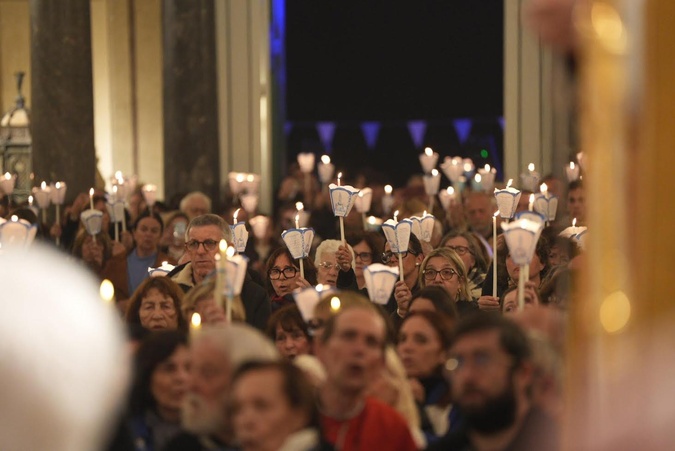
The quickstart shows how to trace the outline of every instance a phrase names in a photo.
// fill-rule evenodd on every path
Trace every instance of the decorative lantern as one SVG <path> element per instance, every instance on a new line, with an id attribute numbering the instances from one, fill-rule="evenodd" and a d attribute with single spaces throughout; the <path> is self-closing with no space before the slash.
<path id="1" fill-rule="evenodd" d="M 18 72 L 16 76 L 18 93 L 15 106 L 3 116 L 0 122 L 0 152 L 1 174 L 8 173 L 16 177 L 15 185 L 12 196 L 17 203 L 25 201 L 31 193 L 32 183 L 31 177 L 32 171 L 32 138 L 30 132 L 30 111 L 25 106 L 25 99 L 21 92 L 21 88 L 24 76 L 24 72 Z"/>

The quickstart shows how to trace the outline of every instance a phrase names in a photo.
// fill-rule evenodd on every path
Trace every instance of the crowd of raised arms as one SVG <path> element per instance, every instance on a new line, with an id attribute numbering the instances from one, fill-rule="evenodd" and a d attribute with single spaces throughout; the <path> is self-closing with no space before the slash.
<path id="1" fill-rule="evenodd" d="M 123 231 L 119 220 L 111 219 L 110 192 L 79 193 L 63 210 L 59 222 L 43 223 L 34 208 L 2 199 L 2 217 L 37 225 L 38 233 L 32 246 L 57 248 L 62 260 L 113 284 L 115 308 L 125 325 L 133 366 L 128 388 L 121 391 L 124 406 L 111 423 L 102 450 L 129 450 L 435 450 L 557 449 L 561 406 L 561 380 L 566 311 L 584 257 L 581 242 L 565 232 L 573 222 L 581 229 L 585 223 L 584 189 L 580 180 L 566 184 L 553 176 L 544 177 L 549 192 L 559 198 L 556 220 L 547 223 L 537 242 L 524 285 L 518 290 L 520 271 L 528 268 L 514 263 L 502 233 L 494 195 L 468 186 L 449 203 L 426 194 L 421 176 L 387 194 L 378 174 L 345 175 L 341 185 L 373 189 L 369 214 L 381 220 L 373 223 L 353 208 L 343 221 L 343 233 L 332 207 L 328 185 L 294 166 L 275 192 L 274 215 L 266 216 L 229 193 L 225 209 L 212 212 L 212 201 L 201 192 L 189 192 L 176 201 L 147 203 L 140 188 L 126 194 Z M 248 263 L 240 294 L 222 299 L 216 274 L 222 240 L 233 246 L 232 222 L 242 222 L 250 234 L 242 252 Z M 393 249 L 379 225 L 396 212 L 398 221 L 415 216 L 434 215 L 430 236 L 410 235 L 407 249 Z M 377 263 L 400 270 L 388 299 L 375 303 L 367 268 Z M 298 220 L 315 231 L 308 256 L 296 259 L 282 237 L 283 231 L 299 227 Z M 83 211 L 100 210 L 102 222 L 96 231 L 85 225 Z M 311 309 L 297 301 L 297 293 L 318 290 Z M 528 211 L 529 192 L 523 190 L 516 211 Z M 202 323 L 190 325 L 197 312 Z"/>

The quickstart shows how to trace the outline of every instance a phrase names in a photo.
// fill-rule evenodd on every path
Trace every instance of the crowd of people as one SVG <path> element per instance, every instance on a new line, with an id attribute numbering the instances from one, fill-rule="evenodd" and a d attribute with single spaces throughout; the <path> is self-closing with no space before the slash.
<path id="1" fill-rule="evenodd" d="M 366 173 L 342 181 L 358 188 L 373 188 L 371 214 L 385 219 L 398 209 L 398 219 L 422 214 L 431 204 L 435 230 L 428 242 L 412 234 L 406 252 L 394 254 L 382 231 L 370 227 L 354 209 L 345 219 L 345 242 L 332 211 L 328 189 L 314 177 L 293 169 L 276 191 L 274 213 L 264 234 L 250 232 L 245 252 L 249 264 L 240 295 L 233 298 L 230 322 L 216 292 L 215 270 L 220 240 L 233 241 L 229 221 L 240 204 L 235 198 L 220 211 L 212 212 L 212 200 L 200 192 L 187 193 L 177 204 L 157 202 L 149 209 L 140 190 L 129 194 L 124 218 L 129 230 L 114 235 L 104 191 L 77 194 L 58 224 L 42 224 L 29 206 L 3 203 L 3 217 L 17 216 L 39 226 L 38 240 L 57 248 L 100 280 L 109 279 L 115 288 L 115 304 L 124 323 L 133 354 L 133 376 L 125 408 L 104 449 L 141 451 L 229 449 L 254 450 L 489 450 L 557 449 L 561 404 L 561 379 L 565 312 L 572 296 L 570 285 L 583 266 L 583 253 L 578 242 L 561 233 L 575 218 L 577 227 L 585 223 L 583 184 L 577 180 L 566 187 L 552 175 L 544 179 L 550 192 L 560 199 L 557 217 L 540 236 L 524 289 L 525 308 L 519 308 L 516 285 L 522 268 L 514 263 L 498 226 L 498 239 L 493 243 L 494 195 L 467 187 L 448 208 L 426 194 L 420 176 L 411 177 L 408 185 L 395 190 L 392 209 L 383 204 L 384 187 L 380 176 Z M 303 259 L 303 271 L 281 238 L 281 231 L 293 227 L 298 201 L 302 201 L 315 235 L 310 256 Z M 402 274 L 385 306 L 370 302 L 364 272 L 374 262 L 402 268 Z M 294 292 L 319 285 L 327 289 L 309 322 L 295 303 Z M 79 216 L 90 207 L 103 212 L 102 231 L 90 235 Z M 523 191 L 518 210 L 528 210 L 528 192 Z M 189 326 L 193 313 L 199 313 L 202 322 L 198 328 Z M 493 265 L 497 266 L 497 293 L 493 292 Z M 149 274 L 149 268 L 168 267 L 167 271 Z M 239 221 L 252 219 L 241 209 Z"/>

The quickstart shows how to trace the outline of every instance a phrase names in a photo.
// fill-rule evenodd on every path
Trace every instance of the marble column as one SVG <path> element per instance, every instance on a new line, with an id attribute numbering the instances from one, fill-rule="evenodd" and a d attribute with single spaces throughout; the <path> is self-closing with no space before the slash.
<path id="1" fill-rule="evenodd" d="M 30 0 L 31 28 L 32 106 L 33 167 L 36 180 L 56 181 L 65 180 L 68 184 L 68 198 L 72 199 L 78 192 L 85 192 L 95 184 L 96 162 L 94 140 L 90 0 L 61 0 L 57 2 L 46 0 Z"/>
<path id="2" fill-rule="evenodd" d="M 216 82 L 216 66 L 214 0 L 163 0 L 163 47 L 164 153 L 165 196 L 168 201 L 174 196 L 196 190 L 202 191 L 213 199 L 215 213 L 220 207 L 220 197 L 218 114 L 218 98 Z"/>

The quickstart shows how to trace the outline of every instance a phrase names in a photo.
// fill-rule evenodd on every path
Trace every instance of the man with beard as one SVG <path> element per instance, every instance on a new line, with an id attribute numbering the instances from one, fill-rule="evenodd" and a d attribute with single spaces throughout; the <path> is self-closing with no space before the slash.
<path id="1" fill-rule="evenodd" d="M 428 449 L 431 450 L 510 450 L 558 450 L 557 428 L 554 422 L 544 413 L 532 405 L 530 393 L 534 375 L 534 368 L 531 358 L 531 349 L 525 333 L 514 323 L 497 315 L 478 313 L 459 322 L 454 335 L 446 368 L 450 371 L 453 400 L 462 415 L 463 423 Z"/>
<path id="2" fill-rule="evenodd" d="M 233 435 L 228 412 L 231 378 L 241 365 L 250 361 L 276 361 L 280 358 L 273 344 L 263 335 L 247 325 L 234 323 L 229 325 L 209 327 L 191 336 L 190 355 L 191 359 L 190 380 L 187 393 L 184 400 L 181 413 L 183 428 L 189 432 L 177 436 L 165 447 L 164 451 L 195 451 L 228 449 L 233 446 Z"/>

